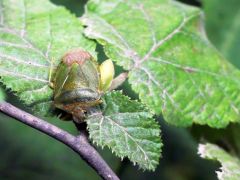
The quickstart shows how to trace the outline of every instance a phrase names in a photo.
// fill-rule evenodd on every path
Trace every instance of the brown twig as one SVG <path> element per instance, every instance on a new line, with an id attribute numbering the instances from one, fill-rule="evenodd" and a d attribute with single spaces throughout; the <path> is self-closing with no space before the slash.
<path id="1" fill-rule="evenodd" d="M 91 146 L 85 133 L 80 133 L 80 135 L 78 136 L 74 136 L 71 134 L 61 129 L 56 126 L 49 123 L 26 112 L 17 108 L 14 106 L 6 102 L 1 102 L 0 105 L 0 110 L 4 113 L 27 125 L 32 127 L 46 134 L 63 143 L 69 147 L 81 156 L 103 179 L 110 180 L 117 180 L 119 179 L 116 175 L 102 158 L 96 150 Z"/>

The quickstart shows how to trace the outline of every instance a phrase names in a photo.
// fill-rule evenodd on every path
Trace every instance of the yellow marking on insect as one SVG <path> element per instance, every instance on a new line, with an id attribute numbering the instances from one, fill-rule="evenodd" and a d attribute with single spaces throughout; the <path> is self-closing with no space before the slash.
<path id="1" fill-rule="evenodd" d="M 101 89 L 103 91 L 107 91 L 111 85 L 114 77 L 115 72 L 114 70 L 114 66 L 112 60 L 109 59 L 105 61 L 100 65 L 99 70 L 100 68 L 100 73 Z"/>

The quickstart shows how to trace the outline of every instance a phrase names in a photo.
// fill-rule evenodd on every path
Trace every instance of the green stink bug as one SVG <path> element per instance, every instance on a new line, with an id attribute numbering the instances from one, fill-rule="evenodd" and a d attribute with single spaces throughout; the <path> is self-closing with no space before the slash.
<path id="1" fill-rule="evenodd" d="M 104 61 L 102 65 L 99 66 L 96 60 L 87 52 L 80 49 L 75 49 L 70 51 L 63 56 L 62 60 L 58 66 L 56 71 L 55 76 L 53 83 L 54 87 L 54 105 L 58 108 L 63 110 L 73 115 L 75 121 L 82 122 L 85 117 L 85 114 L 89 108 L 97 105 L 101 103 L 100 99 L 103 93 L 108 90 L 110 86 L 113 79 L 114 73 L 114 67 L 111 60 Z"/>

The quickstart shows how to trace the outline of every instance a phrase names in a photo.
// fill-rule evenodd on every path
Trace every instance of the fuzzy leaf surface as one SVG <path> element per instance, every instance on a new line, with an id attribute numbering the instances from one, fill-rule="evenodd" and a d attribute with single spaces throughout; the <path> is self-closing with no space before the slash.
<path id="1" fill-rule="evenodd" d="M 134 91 L 139 94 L 140 99 L 144 103 L 157 114 L 163 114 L 165 120 L 172 124 L 180 126 L 189 126 L 193 123 L 204 124 L 217 128 L 224 127 L 230 122 L 240 122 L 239 116 L 240 98 L 239 94 L 240 86 L 239 80 L 240 72 L 223 58 L 215 48 L 211 45 L 206 36 L 203 28 L 202 13 L 198 8 L 192 7 L 175 1 L 167 0 L 131 0 L 127 1 L 121 0 L 90 0 L 87 5 L 85 14 L 82 18 L 82 22 L 86 25 L 85 35 L 96 40 L 104 46 L 104 50 L 108 57 L 129 72 L 129 81 Z"/>
<path id="2" fill-rule="evenodd" d="M 122 158 L 127 157 L 135 164 L 136 163 L 143 169 L 154 170 L 158 164 L 161 152 L 162 143 L 160 137 L 160 131 L 158 123 L 152 118 L 152 114 L 140 103 L 136 101 L 131 101 L 128 97 L 121 94 L 121 93 L 117 91 L 115 92 L 107 93 L 103 99 L 103 113 L 96 113 L 90 116 L 86 121 L 87 122 L 90 135 L 90 137 L 97 145 L 109 147 L 116 155 Z"/>

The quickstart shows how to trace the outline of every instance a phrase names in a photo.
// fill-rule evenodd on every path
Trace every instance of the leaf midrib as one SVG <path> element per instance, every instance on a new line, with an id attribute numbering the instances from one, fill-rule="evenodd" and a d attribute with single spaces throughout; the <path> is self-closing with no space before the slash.
<path id="1" fill-rule="evenodd" d="M 125 129 L 126 128 L 122 126 L 110 118 L 106 116 L 104 117 L 109 120 L 120 128 L 124 134 L 128 136 L 137 146 L 144 155 L 144 159 L 147 160 L 151 165 L 151 161 L 150 161 L 148 156 L 147 156 L 145 152 L 142 148 L 136 141 Z M 126 143 L 127 145 L 127 142 L 125 139 Z"/>

